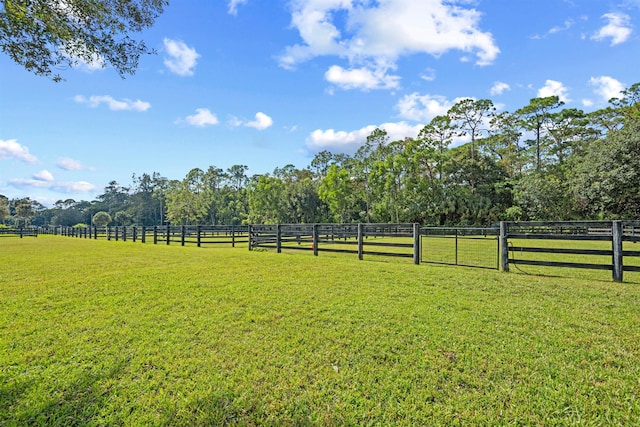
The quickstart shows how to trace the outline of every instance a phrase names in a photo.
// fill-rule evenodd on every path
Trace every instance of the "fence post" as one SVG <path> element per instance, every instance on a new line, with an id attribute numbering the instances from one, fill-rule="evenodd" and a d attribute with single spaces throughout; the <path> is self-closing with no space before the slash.
<path id="1" fill-rule="evenodd" d="M 231 225 L 231 230 L 232 244 L 232 248 L 235 248 L 235 226 L 233 225 Z"/>
<path id="2" fill-rule="evenodd" d="M 153 228 L 153 244 L 157 244 L 157 228 L 159 227 L 155 226 Z"/>
<path id="3" fill-rule="evenodd" d="M 363 252 L 364 254 L 363 245 L 364 225 L 360 222 L 357 227 L 357 237 L 358 243 L 357 241 L 358 247 L 358 256 L 359 260 L 363 260 Z"/>
<path id="4" fill-rule="evenodd" d="M 143 244 L 146 243 L 146 226 L 142 226 L 142 234 L 141 241 Z"/>
<path id="5" fill-rule="evenodd" d="M 420 256 L 421 252 L 420 247 L 421 240 L 420 235 L 420 224 L 414 222 L 413 227 L 413 256 L 414 264 L 419 265 L 420 263 Z"/>
<path id="6" fill-rule="evenodd" d="M 196 229 L 197 233 L 197 247 L 201 247 L 201 225 L 197 225 Z"/>
<path id="7" fill-rule="evenodd" d="M 252 233 L 251 228 L 252 228 L 250 224 L 247 225 L 248 229 L 248 250 L 251 251 L 252 249 Z"/>
<path id="8" fill-rule="evenodd" d="M 170 225 L 167 225 L 166 234 L 166 244 L 169 245 L 170 243 L 170 236 L 171 230 Z"/>
<path id="9" fill-rule="evenodd" d="M 614 281 L 619 282 L 623 282 L 623 225 L 622 221 L 617 220 L 612 222 L 612 238 L 613 260 L 613 271 L 612 275 Z"/>
<path id="10" fill-rule="evenodd" d="M 459 261 L 458 254 L 458 238 L 459 230 L 456 226 L 455 233 L 455 265 L 458 265 Z"/>
<path id="11" fill-rule="evenodd" d="M 500 221 L 500 242 L 501 260 L 502 272 L 509 272 L 509 262 L 508 239 L 508 223 L 504 221 Z"/>
<path id="12" fill-rule="evenodd" d="M 185 244 L 185 240 L 186 226 L 182 225 L 181 228 L 181 246 L 184 246 Z"/>
<path id="13" fill-rule="evenodd" d="M 277 253 L 281 253 L 281 224 L 278 223 L 276 227 L 276 247 Z"/>
<path id="14" fill-rule="evenodd" d="M 314 256 L 318 256 L 318 252 L 319 236 L 318 232 L 319 228 L 319 224 L 313 224 L 313 233 L 312 240 L 313 250 L 313 254 Z"/>
<path id="15" fill-rule="evenodd" d="M 110 241 L 111 239 L 111 230 L 110 226 L 108 226 L 106 227 L 107 241 Z"/>
<path id="16" fill-rule="evenodd" d="M 119 226 L 116 226 L 115 229 L 115 240 L 118 241 L 119 239 Z"/>

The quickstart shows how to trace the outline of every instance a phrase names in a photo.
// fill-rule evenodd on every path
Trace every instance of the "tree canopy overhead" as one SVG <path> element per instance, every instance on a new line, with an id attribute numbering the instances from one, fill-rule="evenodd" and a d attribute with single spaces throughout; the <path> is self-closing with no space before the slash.
<path id="1" fill-rule="evenodd" d="M 55 81 L 63 80 L 58 71 L 68 67 L 73 67 L 83 63 L 102 66 L 112 65 L 122 77 L 135 72 L 141 55 L 154 52 L 144 42 L 131 38 L 129 34 L 139 32 L 152 25 L 168 3 L 168 0 L 0 0 L 0 49 L 14 61 L 35 74 L 51 78 Z"/>

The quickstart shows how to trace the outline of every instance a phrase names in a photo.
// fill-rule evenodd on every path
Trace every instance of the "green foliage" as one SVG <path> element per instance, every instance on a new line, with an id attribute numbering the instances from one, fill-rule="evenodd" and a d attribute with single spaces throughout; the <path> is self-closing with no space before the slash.
<path id="1" fill-rule="evenodd" d="M 29 72 L 49 77 L 58 82 L 62 78 L 56 71 L 66 66 L 73 67 L 81 63 L 98 63 L 104 66 L 109 63 L 122 76 L 135 73 L 140 55 L 153 52 L 143 42 L 132 39 L 129 34 L 140 32 L 151 26 L 169 1 L 163 0 L 110 0 L 96 1 L 78 0 L 74 1 L 20 0 L 6 0 L 0 3 L 0 49 Z"/>
<path id="2" fill-rule="evenodd" d="M 2 223 L 8 218 L 10 214 L 9 207 L 9 201 L 7 197 L 3 195 L 0 195 L 0 223 Z"/>
<path id="3" fill-rule="evenodd" d="M 102 211 L 95 213 L 92 218 L 92 222 L 94 226 L 99 227 L 104 227 L 108 225 L 112 220 L 111 216 L 106 212 Z"/>
<path id="4" fill-rule="evenodd" d="M 30 198 L 26 197 L 27 198 L 18 199 L 13 201 L 13 208 L 15 217 L 14 221 L 14 225 L 19 226 L 29 226 L 31 218 L 35 215 L 34 202 Z"/>
<path id="5" fill-rule="evenodd" d="M 572 195 L 569 183 L 554 174 L 536 171 L 521 178 L 516 185 L 514 189 L 514 199 L 523 213 L 523 220 L 541 221 L 553 219 L 560 220 L 567 220 L 576 219 L 576 215 L 572 209 L 573 204 Z"/>
<path id="6" fill-rule="evenodd" d="M 488 129 L 484 128 L 486 122 L 494 115 L 495 109 L 492 101 L 487 99 L 476 100 L 467 98 L 459 101 L 451 107 L 447 113 L 451 121 L 457 125 L 454 127 L 460 131 L 459 136 L 467 135 L 471 141 L 471 159 L 475 159 L 475 155 L 476 147 L 475 143 L 476 139 L 482 136 Z"/>
<path id="7" fill-rule="evenodd" d="M 581 278 L 535 277 L 514 273 L 411 265 L 404 262 L 359 261 L 353 256 L 329 255 L 316 258 L 308 255 L 108 242 L 43 236 L 36 239 L 6 239 L 0 242 L 4 264 L 0 280 L 0 385 L 0 418 L 4 425 L 379 425 L 639 425 L 640 405 L 637 398 L 640 373 L 638 308 L 640 288 L 597 280 L 598 275 Z"/>
<path id="8" fill-rule="evenodd" d="M 610 132 L 605 139 L 594 142 L 588 147 L 585 153 L 583 162 L 577 164 L 574 179 L 574 184 L 578 199 L 586 214 L 590 216 L 604 216 L 625 219 L 640 219 L 640 118 L 627 120 L 622 129 Z"/>

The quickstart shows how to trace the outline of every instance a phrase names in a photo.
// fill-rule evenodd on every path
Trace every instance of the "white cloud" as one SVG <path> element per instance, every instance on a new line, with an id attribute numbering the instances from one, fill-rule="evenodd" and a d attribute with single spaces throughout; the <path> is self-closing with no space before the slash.
<path id="1" fill-rule="evenodd" d="M 603 27 L 591 37 L 593 40 L 600 41 L 607 39 L 611 39 L 611 46 L 620 44 L 628 40 L 632 32 L 632 28 L 630 24 L 630 16 L 623 13 L 612 13 L 603 14 L 602 18 L 608 20 L 608 24 Z"/>
<path id="2" fill-rule="evenodd" d="M 94 191 L 99 188 L 95 185 L 85 181 L 69 182 L 61 182 L 49 181 L 34 177 L 34 179 L 22 179 L 18 178 L 9 180 L 9 184 L 16 188 L 24 189 L 25 188 L 29 188 L 48 189 L 54 191 L 65 193 L 85 193 Z"/>
<path id="3" fill-rule="evenodd" d="M 334 80 L 346 82 L 349 88 L 368 88 L 367 84 L 353 84 L 353 80 L 362 79 L 370 83 L 372 75 L 385 75 L 385 70 L 395 69 L 397 61 L 401 56 L 416 54 L 427 54 L 438 57 L 452 50 L 461 51 L 465 56 L 475 55 L 477 65 L 487 65 L 492 63 L 500 52 L 491 33 L 482 31 L 479 27 L 481 13 L 469 6 L 469 0 L 389 0 L 377 2 L 364 2 L 360 0 L 298 0 L 292 2 L 292 26 L 298 30 L 303 43 L 287 47 L 278 60 L 283 68 L 293 68 L 298 64 L 318 56 L 337 56 L 349 60 L 351 73 L 334 69 L 327 72 L 334 75 Z M 363 69 L 368 69 L 369 73 L 365 75 Z M 395 87 L 396 83 L 386 86 Z"/>
<path id="4" fill-rule="evenodd" d="M 387 70 L 383 69 L 372 70 L 365 68 L 359 68 L 347 70 L 334 64 L 325 74 L 326 80 L 343 89 L 360 89 L 366 91 L 374 89 L 387 89 L 398 88 L 400 77 L 386 74 Z"/>
<path id="5" fill-rule="evenodd" d="M 255 120 L 246 122 L 234 116 L 229 119 L 228 124 L 233 127 L 241 127 L 241 126 L 254 128 L 258 130 L 265 130 L 273 125 L 273 119 L 266 114 L 262 112 L 255 113 Z"/>
<path id="6" fill-rule="evenodd" d="M 551 80 L 546 80 L 545 85 L 538 90 L 537 96 L 542 98 L 543 97 L 558 96 L 559 100 L 566 103 L 571 101 L 568 97 L 568 90 L 563 83 L 557 81 Z"/>
<path id="7" fill-rule="evenodd" d="M 237 15 L 237 10 L 238 6 L 242 5 L 247 3 L 247 0 L 229 0 L 228 5 L 228 13 L 232 15 Z"/>
<path id="8" fill-rule="evenodd" d="M 164 60 L 164 63 L 171 72 L 181 76 L 192 76 L 194 73 L 194 69 L 197 64 L 197 60 L 200 56 L 195 49 L 188 46 L 183 42 L 165 38 L 163 42 L 168 55 Z"/>
<path id="9" fill-rule="evenodd" d="M 71 171 L 76 171 L 85 169 L 85 168 L 79 161 L 69 158 L 65 157 L 59 159 L 56 164 L 59 168 L 64 170 Z"/>
<path id="10" fill-rule="evenodd" d="M 595 92 L 604 102 L 608 102 L 611 98 L 622 98 L 623 96 L 622 92 L 625 88 L 624 84 L 613 78 L 608 76 L 602 76 L 598 77 L 592 77 L 589 81 L 589 85 L 593 87 Z"/>
<path id="11" fill-rule="evenodd" d="M 33 175 L 33 179 L 36 180 L 47 182 L 51 182 L 55 181 L 53 176 L 50 172 L 46 170 L 43 170 Z"/>
<path id="12" fill-rule="evenodd" d="M 385 123 L 378 126 L 374 125 L 370 125 L 354 131 L 336 131 L 333 129 L 323 130 L 319 129 L 312 132 L 307 138 L 307 147 L 309 151 L 314 152 L 325 150 L 334 150 L 337 152 L 355 152 L 359 146 L 366 142 L 366 138 L 377 128 L 387 131 L 390 141 L 403 140 L 407 137 L 415 138 L 424 125 L 411 125 L 405 122 L 398 122 L 396 123 Z"/>
<path id="13" fill-rule="evenodd" d="M 552 28 L 549 30 L 549 34 L 553 34 L 564 31 L 568 30 L 575 24 L 574 20 L 570 19 L 569 19 L 564 22 L 564 25 L 560 26 L 556 26 Z"/>
<path id="14" fill-rule="evenodd" d="M 442 96 L 425 94 L 421 95 L 416 93 L 403 96 L 399 101 L 394 108 L 399 111 L 401 119 L 427 123 L 431 121 L 435 116 L 446 115 L 447 111 L 460 99 L 458 98 L 452 101 Z"/>
<path id="15" fill-rule="evenodd" d="M 243 121 L 238 118 L 234 116 L 231 116 L 229 120 L 227 122 L 229 126 L 234 127 L 239 127 L 243 125 L 244 123 Z"/>
<path id="16" fill-rule="evenodd" d="M 32 164 L 37 162 L 37 158 L 30 153 L 28 147 L 19 144 L 16 139 L 4 140 L 0 140 L 0 160 L 9 159 L 14 159 L 22 161 L 28 163 Z"/>
<path id="17" fill-rule="evenodd" d="M 495 82 L 491 89 L 490 88 L 490 92 L 491 96 L 500 95 L 506 91 L 512 90 L 509 84 L 502 82 Z"/>
<path id="18" fill-rule="evenodd" d="M 424 73 L 423 72 L 420 76 L 423 80 L 428 81 L 434 81 L 436 78 L 436 72 L 435 70 L 431 68 L 427 68 Z"/>
<path id="19" fill-rule="evenodd" d="M 143 112 L 148 110 L 151 106 L 151 103 L 139 100 L 134 101 L 127 99 L 117 100 L 108 95 L 98 96 L 91 96 L 87 98 L 81 95 L 77 95 L 73 98 L 75 102 L 88 105 L 93 108 L 96 108 L 102 104 L 106 104 L 111 111 L 134 111 Z"/>
<path id="20" fill-rule="evenodd" d="M 218 125 L 219 121 L 216 115 L 212 113 L 209 109 L 205 108 L 196 108 L 196 114 L 192 115 L 186 117 L 185 121 L 190 125 L 200 127 L 204 127 L 210 125 Z"/>
<path id="21" fill-rule="evenodd" d="M 591 107 L 595 104 L 594 103 L 591 99 L 586 99 L 586 98 L 582 100 L 582 104 L 583 106 L 589 108 L 587 107 Z"/>
<path id="22" fill-rule="evenodd" d="M 263 130 L 268 128 L 272 126 L 273 122 L 272 118 L 262 112 L 258 112 L 255 116 L 255 120 L 247 123 L 246 122 L 245 126 L 254 128 L 258 130 Z"/>

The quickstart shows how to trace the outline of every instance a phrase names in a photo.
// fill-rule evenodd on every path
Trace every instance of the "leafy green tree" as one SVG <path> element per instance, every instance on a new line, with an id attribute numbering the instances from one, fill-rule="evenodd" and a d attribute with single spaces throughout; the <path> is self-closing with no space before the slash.
<path id="1" fill-rule="evenodd" d="M 523 220 L 539 221 L 560 220 L 569 220 L 576 219 L 576 217 L 570 185 L 567 181 L 557 174 L 541 170 L 537 170 L 520 178 L 514 188 L 514 201 L 516 206 L 521 208 L 520 214 Z"/>
<path id="2" fill-rule="evenodd" d="M 227 169 L 228 179 L 236 192 L 240 192 L 247 184 L 248 180 L 246 173 L 248 170 L 248 166 L 244 165 L 234 165 Z"/>
<path id="3" fill-rule="evenodd" d="M 98 196 L 94 207 L 97 210 L 102 210 L 107 212 L 113 217 L 117 211 L 125 211 L 128 207 L 130 194 L 129 193 L 129 188 L 121 186 L 117 181 L 113 180 L 105 187 L 103 194 Z"/>
<path id="4" fill-rule="evenodd" d="M 166 185 L 166 178 L 162 177 L 159 173 L 155 172 L 151 175 L 144 173 L 139 176 L 133 175 L 133 185 L 127 203 L 127 211 L 132 217 L 134 224 L 147 226 L 152 225 L 161 224 L 163 219 L 164 199 L 159 197 L 161 185 Z"/>
<path id="5" fill-rule="evenodd" d="M 573 187 L 578 199 L 577 203 L 585 215 L 597 218 L 607 218 L 636 219 L 640 218 L 640 118 L 629 118 L 623 128 L 609 133 L 604 140 L 600 140 L 589 145 L 581 161 L 574 166 Z"/>
<path id="6" fill-rule="evenodd" d="M 0 195 L 0 223 L 4 223 L 6 219 L 10 216 L 9 205 L 9 201 L 7 197 L 3 195 Z"/>
<path id="7" fill-rule="evenodd" d="M 209 198 L 208 217 L 212 225 L 220 224 L 220 211 L 223 207 L 224 203 L 224 191 L 225 193 L 224 183 L 227 178 L 223 170 L 214 166 L 209 166 L 203 177 L 204 185 Z"/>
<path id="8" fill-rule="evenodd" d="M 252 184 L 249 193 L 249 221 L 252 223 L 267 224 L 293 222 L 286 217 L 287 209 L 286 191 L 284 182 L 280 178 L 266 174 L 258 177 Z"/>
<path id="9" fill-rule="evenodd" d="M 112 220 L 111 216 L 106 212 L 102 211 L 100 211 L 93 215 L 92 220 L 93 225 L 97 227 L 104 227 L 108 225 Z"/>
<path id="10" fill-rule="evenodd" d="M 550 156 L 561 166 L 565 163 L 568 157 L 577 152 L 578 153 L 582 151 L 583 146 L 596 136 L 597 132 L 589 126 L 590 122 L 589 117 L 581 110 L 573 108 L 569 109 L 564 109 L 558 112 L 550 114 L 549 120 L 546 124 L 547 132 L 549 136 L 550 144 L 548 151 Z"/>
<path id="11" fill-rule="evenodd" d="M 355 155 L 351 164 L 354 168 L 355 175 L 364 193 L 365 207 L 365 222 L 372 222 L 372 205 L 374 186 L 372 182 L 372 171 L 376 162 L 384 160 L 387 151 L 386 146 L 389 140 L 388 133 L 384 130 L 377 128 L 367 137 L 365 143 L 359 147 Z"/>
<path id="12" fill-rule="evenodd" d="M 210 203 L 210 193 L 206 188 L 204 179 L 205 175 L 203 171 L 197 167 L 188 172 L 185 178 L 181 181 L 172 181 L 169 187 L 165 192 L 167 207 L 167 216 L 172 223 L 186 225 L 201 223 L 205 221 Z"/>
<path id="13" fill-rule="evenodd" d="M 505 169 L 510 178 L 521 175 L 524 171 L 526 164 L 522 148 L 519 143 L 521 135 L 519 119 L 516 115 L 508 112 L 502 112 L 493 116 L 490 121 L 489 135 L 484 140 L 484 146 L 486 151 L 489 155 L 493 156 L 497 163 Z"/>
<path id="14" fill-rule="evenodd" d="M 626 119 L 636 119 L 640 118 L 640 81 L 622 91 L 623 98 L 613 98 L 609 101 L 615 109 L 621 112 Z"/>
<path id="15" fill-rule="evenodd" d="M 610 106 L 587 114 L 590 121 L 590 125 L 599 136 L 603 136 L 612 131 L 620 129 L 624 123 L 624 114 L 618 109 Z"/>
<path id="16" fill-rule="evenodd" d="M 320 223 L 329 222 L 330 219 L 327 205 L 321 199 L 319 195 L 319 188 L 320 182 L 312 177 L 312 172 L 307 169 L 296 171 L 296 179 L 288 184 L 286 189 L 289 208 L 295 219 L 295 223 Z"/>
<path id="17" fill-rule="evenodd" d="M 320 179 L 324 178 L 327 174 L 330 166 L 334 160 L 334 157 L 332 153 L 326 150 L 323 150 L 316 154 L 312 160 L 309 168 L 313 171 L 314 176 Z"/>
<path id="18" fill-rule="evenodd" d="M 117 211 L 113 217 L 113 221 L 123 226 L 127 226 L 132 224 L 132 218 L 128 211 Z"/>
<path id="19" fill-rule="evenodd" d="M 363 199 L 358 199 L 357 182 L 353 180 L 349 168 L 344 166 L 340 167 L 334 164 L 330 166 L 326 176 L 323 180 L 319 188 L 319 197 L 329 206 L 329 210 L 335 222 L 346 223 L 359 219 L 358 212 L 363 203 Z"/>
<path id="20" fill-rule="evenodd" d="M 524 129 L 534 132 L 535 138 L 533 141 L 529 141 L 529 145 L 533 147 L 535 151 L 534 160 L 535 158 L 534 166 L 536 170 L 540 170 L 543 166 L 542 161 L 544 146 L 545 126 L 550 119 L 552 111 L 564 105 L 564 102 L 560 101 L 558 96 L 549 96 L 551 97 L 535 98 L 531 99 L 529 104 L 519 109 L 514 113 L 520 117 L 521 124 Z"/>
<path id="21" fill-rule="evenodd" d="M 0 49 L 14 61 L 37 75 L 47 76 L 58 82 L 62 78 L 56 71 L 66 67 L 74 67 L 81 62 L 107 64 L 111 65 L 122 76 L 135 73 L 140 55 L 154 52 L 142 41 L 137 41 L 129 36 L 133 33 L 137 33 L 151 26 L 167 4 L 167 0 L 103 0 L 99 1 L 85 0 L 61 1 L 39 0 L 3 0 L 0 4 Z"/>
<path id="22" fill-rule="evenodd" d="M 475 160 L 476 144 L 476 140 L 486 132 L 488 125 L 488 121 L 494 113 L 495 109 L 492 101 L 487 99 L 476 100 L 467 98 L 457 102 L 448 110 L 447 114 L 453 126 L 460 131 L 458 135 L 462 136 L 466 135 L 470 138 L 471 160 Z"/>
<path id="23" fill-rule="evenodd" d="M 78 223 L 85 222 L 84 208 L 85 208 L 88 202 L 78 202 L 73 199 L 67 199 L 63 200 L 58 200 L 50 211 L 51 213 L 51 224 L 57 226 L 72 226 Z"/>
<path id="24" fill-rule="evenodd" d="M 450 158 L 445 169 L 448 174 L 447 182 L 448 184 L 444 191 L 439 209 L 446 214 L 445 218 L 446 224 L 459 225 L 490 225 L 499 219 L 506 209 L 513 204 L 512 194 L 506 171 L 490 155 L 478 154 L 475 159 L 471 159 L 469 149 L 463 145 L 452 149 Z"/>
<path id="25" fill-rule="evenodd" d="M 21 199 L 14 200 L 13 203 L 16 219 L 14 225 L 27 227 L 30 223 L 30 219 L 35 213 L 33 202 L 30 198 L 26 197 Z"/>

